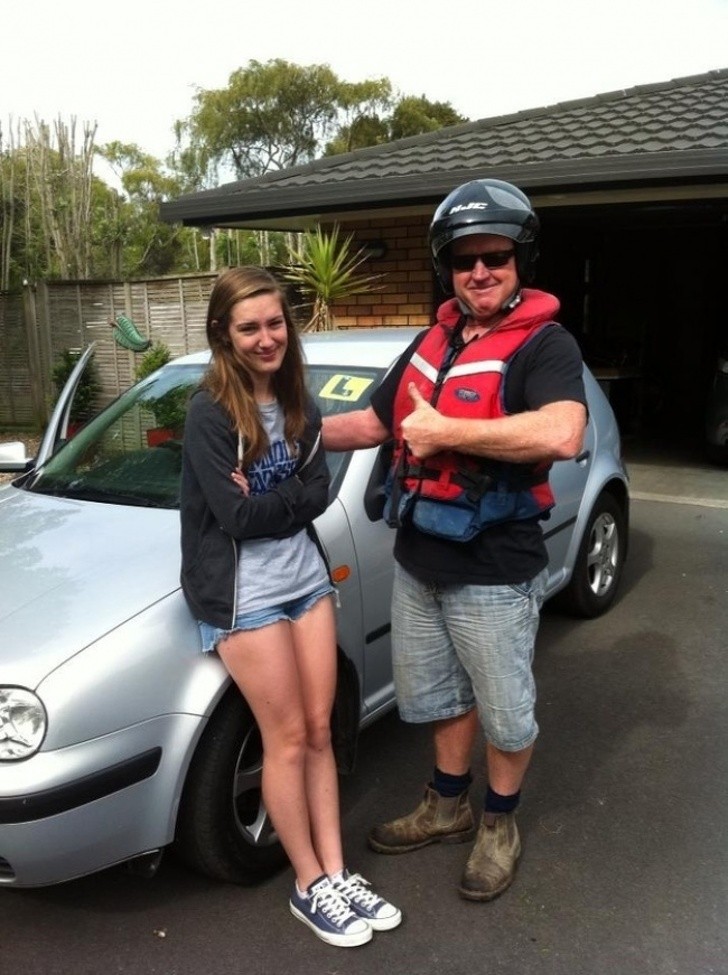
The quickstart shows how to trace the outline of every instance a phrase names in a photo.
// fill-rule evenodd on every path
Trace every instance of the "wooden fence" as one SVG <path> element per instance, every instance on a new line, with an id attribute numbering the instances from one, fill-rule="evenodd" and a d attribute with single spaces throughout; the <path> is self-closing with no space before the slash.
<path id="1" fill-rule="evenodd" d="M 140 356 L 120 347 L 113 339 L 111 323 L 119 313 L 130 318 L 144 337 L 167 344 L 173 356 L 206 348 L 205 321 L 208 300 L 216 274 L 210 274 L 123 282 L 73 281 L 46 283 L 26 287 L 21 295 L 0 295 L 0 429 L 40 430 L 47 421 L 56 396 L 52 378 L 53 367 L 64 349 L 81 350 L 96 341 L 95 361 L 101 389 L 97 406 L 101 409 L 132 382 Z"/>

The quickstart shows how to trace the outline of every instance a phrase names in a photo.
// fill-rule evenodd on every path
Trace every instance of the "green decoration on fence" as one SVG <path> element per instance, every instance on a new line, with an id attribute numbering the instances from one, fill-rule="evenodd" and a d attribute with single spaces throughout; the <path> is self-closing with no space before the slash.
<path id="1" fill-rule="evenodd" d="M 113 332 L 114 339 L 120 346 L 136 353 L 145 352 L 152 344 L 151 339 L 146 339 L 140 334 L 135 325 L 130 319 L 123 315 L 119 314 L 114 321 L 110 322 Z"/>

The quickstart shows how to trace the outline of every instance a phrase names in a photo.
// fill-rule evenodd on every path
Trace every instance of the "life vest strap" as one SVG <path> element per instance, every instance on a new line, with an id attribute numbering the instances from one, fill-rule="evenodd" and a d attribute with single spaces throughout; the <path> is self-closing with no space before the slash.
<path id="1" fill-rule="evenodd" d="M 506 490 L 515 491 L 526 490 L 548 481 L 548 470 L 525 472 L 504 471 L 499 476 L 484 470 L 461 468 L 450 470 L 429 468 L 424 464 L 407 463 L 400 466 L 397 475 L 405 479 L 428 480 L 436 480 L 446 485 L 454 484 L 462 489 L 470 502 L 475 503 L 489 491 L 502 484 Z"/>

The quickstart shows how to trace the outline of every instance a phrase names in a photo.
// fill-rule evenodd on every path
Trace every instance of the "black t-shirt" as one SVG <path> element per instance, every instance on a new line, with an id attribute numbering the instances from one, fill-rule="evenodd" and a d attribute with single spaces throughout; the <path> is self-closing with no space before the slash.
<path id="1" fill-rule="evenodd" d="M 419 531 L 408 523 L 398 529 L 394 549 L 395 558 L 408 571 L 423 582 L 437 584 L 475 584 L 498 585 L 521 583 L 534 577 L 548 562 L 540 521 L 536 518 L 490 526 L 469 542 L 448 541 Z M 574 401 L 586 404 L 582 375 L 581 353 L 573 336 L 561 326 L 549 326 L 540 332 L 513 356 L 504 376 L 504 400 L 507 413 L 535 410 L 549 403 L 560 401 Z M 426 332 L 422 332 L 402 355 L 372 396 L 371 404 L 378 418 L 389 430 L 393 429 L 394 400 L 404 369 Z"/>

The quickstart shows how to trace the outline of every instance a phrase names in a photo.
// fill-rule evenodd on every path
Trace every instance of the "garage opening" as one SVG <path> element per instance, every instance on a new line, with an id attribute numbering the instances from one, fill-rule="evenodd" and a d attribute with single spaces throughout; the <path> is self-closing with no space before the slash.
<path id="1" fill-rule="evenodd" d="M 624 436 L 660 443 L 702 444 L 709 393 L 721 351 L 725 351 L 728 326 L 724 310 L 718 307 L 718 294 L 728 266 L 728 201 L 721 200 L 692 201 L 667 205 L 625 205 L 541 209 L 542 241 L 536 284 L 558 295 L 562 303 L 561 320 L 578 339 L 585 359 L 600 380 L 614 407 Z"/>

